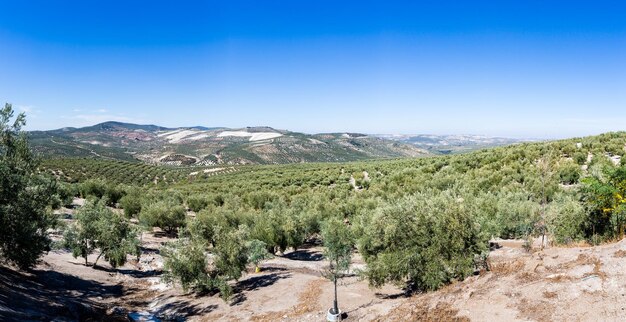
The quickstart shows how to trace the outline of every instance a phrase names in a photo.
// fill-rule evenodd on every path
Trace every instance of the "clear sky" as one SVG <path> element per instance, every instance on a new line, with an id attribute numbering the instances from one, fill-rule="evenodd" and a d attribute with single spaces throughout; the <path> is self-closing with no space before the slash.
<path id="1" fill-rule="evenodd" d="M 238 127 L 260 125 L 305 132 L 350 131 L 372 133 L 477 134 L 542 138 L 577 136 L 626 129 L 626 3 L 622 1 L 405 1 L 340 1 L 310 0 L 263 1 L 72 1 L 0 1 L 0 102 L 9 102 L 28 113 L 28 130 L 90 125 L 108 120 L 175 126 L 196 125 Z"/>

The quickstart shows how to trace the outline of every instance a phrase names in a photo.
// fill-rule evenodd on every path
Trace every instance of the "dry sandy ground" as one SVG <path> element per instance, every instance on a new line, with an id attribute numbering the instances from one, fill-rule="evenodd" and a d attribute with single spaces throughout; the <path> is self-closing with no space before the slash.
<path id="1" fill-rule="evenodd" d="M 56 320 L 61 321 L 90 320 L 126 320 L 128 313 L 136 312 L 176 320 L 217 321 L 324 321 L 326 309 L 332 305 L 332 284 L 319 274 L 325 264 L 319 247 L 312 245 L 265 262 L 261 273 L 250 272 L 233 284 L 236 294 L 228 304 L 216 295 L 185 293 L 179 287 L 166 285 L 160 282 L 162 260 L 157 249 L 169 239 L 158 234 L 145 233 L 143 237 L 143 255 L 138 263 L 135 259 L 115 271 L 102 261 L 98 268 L 86 267 L 81 259 L 75 259 L 65 251 L 54 251 L 45 256 L 42 263 L 32 273 L 20 273 L 0 266 L 0 321 Z M 439 291 L 406 297 L 400 289 L 390 286 L 378 290 L 369 288 L 366 282 L 353 277 L 346 278 L 339 288 L 339 305 L 347 314 L 346 321 L 469 321 L 626 321 L 626 240 L 613 244 L 595 247 L 571 248 L 549 248 L 542 251 L 526 252 L 517 241 L 499 242 L 503 246 L 490 254 L 491 270 L 448 286 Z M 354 267 L 363 267 L 357 253 L 354 260 Z M 93 264 L 95 255 L 88 260 Z"/>
<path id="2" fill-rule="evenodd" d="M 626 240 L 617 243 L 595 247 L 549 248 L 542 251 L 527 252 L 521 248 L 521 242 L 509 242 L 490 254 L 491 271 L 448 286 L 436 292 L 414 296 L 397 307 L 388 315 L 379 319 L 384 321 L 403 320 L 408 316 L 415 320 L 434 321 L 447 320 L 470 321 L 626 321 Z"/>

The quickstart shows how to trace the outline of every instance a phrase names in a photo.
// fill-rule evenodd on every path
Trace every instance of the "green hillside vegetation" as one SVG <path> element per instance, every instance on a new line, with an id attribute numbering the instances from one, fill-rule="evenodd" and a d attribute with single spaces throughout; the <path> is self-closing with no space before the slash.
<path id="1" fill-rule="evenodd" d="M 354 249 L 361 253 L 368 267 L 362 274 L 374 286 L 398 282 L 412 290 L 434 290 L 454 280 L 462 279 L 484 265 L 489 238 L 527 238 L 545 235 L 556 244 L 576 242 L 602 243 L 622 237 L 626 220 L 624 194 L 626 190 L 626 166 L 615 166 L 612 160 L 625 154 L 626 133 L 618 132 L 591 137 L 539 143 L 527 143 L 457 155 L 422 158 L 342 163 L 322 163 L 258 166 L 239 166 L 236 172 L 143 186 L 142 201 L 130 215 L 138 216 L 143 222 L 151 222 L 180 237 L 182 242 L 170 245 L 166 254 L 178 254 L 176 246 L 210 251 L 220 249 L 220 254 L 232 254 L 219 241 L 239 238 L 262 241 L 270 253 L 280 253 L 291 247 L 301 247 L 309 238 L 319 237 L 321 227 L 328 222 L 340 222 L 348 226 Z M 223 281 L 240 276 L 234 272 L 203 268 L 198 272 L 200 258 L 178 256 L 167 259 L 165 267 L 177 267 L 167 274 L 170 279 L 191 286 L 218 288 L 227 293 Z M 102 160 L 83 172 L 84 179 L 107 170 L 112 176 L 123 165 L 132 169 L 149 169 L 153 171 L 175 171 L 170 169 Z M 181 221 L 180 206 L 192 209 L 197 215 Z M 74 170 L 83 160 L 69 159 L 56 161 Z M 240 267 L 242 259 L 229 255 L 226 259 Z M 52 164 L 48 162 L 46 170 L 54 171 Z M 247 251 L 238 248 L 237 254 Z"/>
<path id="2" fill-rule="evenodd" d="M 99 159 L 81 158 L 68 158 L 64 159 L 43 159 L 39 169 L 48 173 L 64 182 L 75 183 L 84 181 L 90 179 L 102 179 L 114 184 L 145 185 L 163 183 L 171 183 L 188 178 L 189 174 L 194 171 L 192 168 L 186 168 L 159 166 L 138 162 Z"/>

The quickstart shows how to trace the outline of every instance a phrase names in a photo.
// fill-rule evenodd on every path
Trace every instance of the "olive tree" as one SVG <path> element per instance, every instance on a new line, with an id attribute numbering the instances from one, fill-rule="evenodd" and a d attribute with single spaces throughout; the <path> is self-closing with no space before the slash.
<path id="1" fill-rule="evenodd" d="M 186 212 L 183 206 L 171 200 L 160 200 L 162 201 L 151 202 L 142 204 L 142 205 L 139 217 L 141 222 L 148 227 L 159 227 L 169 234 L 175 234 L 180 227 L 184 226 L 185 222 Z"/>
<path id="2" fill-rule="evenodd" d="M 486 251 L 487 237 L 481 230 L 477 220 L 475 201 L 471 196 L 460 197 L 450 191 L 438 192 L 433 191 L 415 194 L 380 207 L 362 217 L 358 224 L 361 231 L 358 242 L 359 251 L 367 264 L 364 274 L 371 286 L 378 287 L 389 282 L 407 286 L 409 290 L 434 290 L 453 280 L 460 280 L 471 274 L 475 268 L 475 258 Z"/>
<path id="3" fill-rule="evenodd" d="M 178 282 L 186 289 L 192 288 L 199 291 L 219 291 L 221 297 L 225 300 L 229 299 L 233 291 L 228 281 L 240 278 L 248 263 L 248 250 L 246 244 L 248 233 L 246 226 L 235 228 L 228 226 L 220 226 L 215 229 L 215 245 L 212 249 L 212 261 L 207 261 L 207 241 L 200 236 L 188 236 L 167 244 L 161 250 L 165 260 L 164 264 L 165 280 L 169 283 Z"/>
<path id="4" fill-rule="evenodd" d="M 115 213 L 106 207 L 104 200 L 99 201 L 88 201 L 83 207 L 78 210 L 76 217 L 76 222 L 69 226 L 64 235 L 64 243 L 67 248 L 71 249 L 74 257 L 82 257 L 85 261 L 85 265 L 88 265 L 88 256 L 99 249 L 99 253 L 93 265 L 95 267 L 99 259 L 103 256 L 105 260 L 109 262 L 113 268 L 126 264 L 127 254 L 133 254 L 137 255 L 139 251 L 139 242 L 137 239 L 137 229 L 131 226 L 130 222 L 120 214 Z"/>
<path id="5" fill-rule="evenodd" d="M 34 265 L 43 252 L 49 250 L 51 241 L 48 235 L 49 229 L 55 227 L 57 221 L 49 206 L 57 199 L 55 182 L 38 174 L 37 169 L 39 163 L 30 149 L 26 135 L 22 129 L 26 122 L 25 114 L 21 113 L 14 118 L 14 110 L 10 104 L 5 104 L 4 108 L 0 109 L 0 259 L 16 265 L 22 268 L 28 268 Z"/>
<path id="6" fill-rule="evenodd" d="M 321 233 L 324 245 L 324 255 L 330 264 L 324 273 L 324 276 L 333 282 L 334 288 L 334 300 L 331 314 L 339 314 L 337 294 L 337 286 L 338 280 L 344 277 L 350 266 L 352 250 L 354 244 L 350 227 L 341 220 L 337 218 L 331 218 L 323 223 Z"/>
<path id="7" fill-rule="evenodd" d="M 255 264 L 255 272 L 260 272 L 260 268 L 259 266 L 262 261 L 269 259 L 273 257 L 267 250 L 267 244 L 259 240 L 254 239 L 250 241 L 246 245 L 248 249 L 248 262 Z"/>

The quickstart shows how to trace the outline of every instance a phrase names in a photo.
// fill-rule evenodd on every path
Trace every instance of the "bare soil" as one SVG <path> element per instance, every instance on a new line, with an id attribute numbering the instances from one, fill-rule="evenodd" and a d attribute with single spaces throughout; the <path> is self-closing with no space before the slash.
<path id="1" fill-rule="evenodd" d="M 129 313 L 156 316 L 163 320 L 223 321 L 323 321 L 333 298 L 332 283 L 320 276 L 325 264 L 320 246 L 310 245 L 264 262 L 260 273 L 254 273 L 253 267 L 238 281 L 232 282 L 236 294 L 227 304 L 215 294 L 185 293 L 179 286 L 163 284 L 161 280 L 163 261 L 158 250 L 169 238 L 157 232 L 143 234 L 143 253 L 139 261 L 133 258 L 123 267 L 113 269 L 101 260 L 97 267 L 85 266 L 84 261 L 63 250 L 52 251 L 42 258 L 42 262 L 32 272 L 22 272 L 6 267 L 0 267 L 0 321 L 104 321 L 127 320 Z M 376 289 L 369 288 L 366 282 L 355 276 L 345 278 L 339 287 L 339 306 L 346 314 L 346 321 L 599 321 L 626 321 L 626 239 L 613 244 L 594 247 L 550 248 L 528 252 L 522 248 L 523 241 L 498 241 L 501 247 L 491 252 L 489 259 L 490 270 L 449 285 L 437 291 L 407 297 L 400 288 L 392 286 Z M 365 267 L 359 255 L 354 255 L 353 268 Z M 89 258 L 89 264 L 95 260 L 95 255 Z"/>

